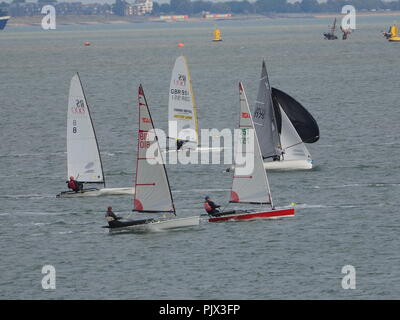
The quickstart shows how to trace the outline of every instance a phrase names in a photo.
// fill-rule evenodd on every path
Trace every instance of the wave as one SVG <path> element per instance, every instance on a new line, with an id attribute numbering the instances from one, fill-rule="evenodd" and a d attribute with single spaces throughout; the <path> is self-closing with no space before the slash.
<path id="1" fill-rule="evenodd" d="M 62 151 L 58 152 L 52 152 L 34 153 L 25 153 L 7 154 L 0 154 L 0 158 L 14 158 L 27 157 L 31 157 L 50 156 L 54 156 L 63 155 L 63 157 L 66 153 L 65 151 Z"/>
<path id="2" fill-rule="evenodd" d="M 0 195 L 0 200 L 1 198 L 6 199 L 39 199 L 50 198 L 54 198 L 55 196 L 56 195 L 44 194 L 21 194 L 19 195 Z"/>
<path id="3" fill-rule="evenodd" d="M 354 183 L 350 184 L 334 185 L 319 186 L 317 185 L 312 187 L 312 188 L 317 189 L 329 189 L 344 188 L 363 187 L 363 188 L 370 187 L 381 187 L 400 186 L 400 183 L 388 183 L 382 182 L 384 183 L 377 182 L 375 183 Z"/>

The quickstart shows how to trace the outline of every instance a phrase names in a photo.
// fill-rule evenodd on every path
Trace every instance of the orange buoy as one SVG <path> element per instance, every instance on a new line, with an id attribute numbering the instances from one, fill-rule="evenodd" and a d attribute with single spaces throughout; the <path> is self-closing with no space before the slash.
<path id="1" fill-rule="evenodd" d="M 178 47 L 184 47 L 184 43 L 178 43 Z"/>

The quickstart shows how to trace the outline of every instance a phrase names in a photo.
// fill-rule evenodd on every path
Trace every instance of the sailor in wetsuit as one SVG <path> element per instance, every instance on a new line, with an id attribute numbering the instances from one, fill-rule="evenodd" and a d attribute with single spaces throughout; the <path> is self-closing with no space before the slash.
<path id="1" fill-rule="evenodd" d="M 216 208 L 220 208 L 220 206 L 215 204 L 211 199 L 210 196 L 206 196 L 205 199 L 204 205 L 204 209 L 206 210 L 209 215 L 214 216 L 220 215 L 220 211 Z"/>
<path id="2" fill-rule="evenodd" d="M 115 227 L 119 227 L 123 225 L 120 221 L 117 221 L 123 218 L 121 217 L 119 217 L 114 214 L 111 206 L 109 206 L 105 215 L 105 217 L 108 223 L 111 228 Z"/>

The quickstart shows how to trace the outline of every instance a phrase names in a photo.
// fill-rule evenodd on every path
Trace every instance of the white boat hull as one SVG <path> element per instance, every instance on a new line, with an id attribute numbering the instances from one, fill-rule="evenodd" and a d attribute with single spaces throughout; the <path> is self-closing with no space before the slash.
<path id="1" fill-rule="evenodd" d="M 200 221 L 200 216 L 192 216 L 194 217 L 180 218 L 176 218 L 165 220 L 157 220 L 148 223 L 129 226 L 118 228 L 109 228 L 110 233 L 125 232 L 145 232 L 147 231 L 154 232 L 172 229 L 176 229 L 190 227 L 199 225 Z"/>
<path id="2" fill-rule="evenodd" d="M 268 170 L 308 170 L 313 168 L 313 161 L 311 160 L 283 160 L 281 161 L 272 161 L 264 162 L 264 168 Z"/>
<path id="3" fill-rule="evenodd" d="M 134 193 L 134 188 L 130 187 L 131 188 L 110 188 L 94 189 L 96 188 L 84 190 L 83 192 L 79 192 L 67 191 L 62 192 L 55 197 L 57 197 L 61 198 L 78 197 L 96 197 L 101 196 L 122 195 L 133 195 Z"/>

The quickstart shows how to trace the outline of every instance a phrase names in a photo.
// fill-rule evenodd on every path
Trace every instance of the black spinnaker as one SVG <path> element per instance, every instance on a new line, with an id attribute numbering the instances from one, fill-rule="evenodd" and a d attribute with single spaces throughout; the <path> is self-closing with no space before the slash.
<path id="1" fill-rule="evenodd" d="M 313 117 L 300 103 L 290 96 L 284 92 L 276 88 L 272 88 L 272 95 L 274 110 L 275 115 L 279 133 L 281 133 L 282 122 L 280 109 L 279 106 L 283 109 L 292 123 L 300 137 L 304 143 L 316 143 L 319 139 L 319 129 L 318 125 L 316 121 Z"/>

